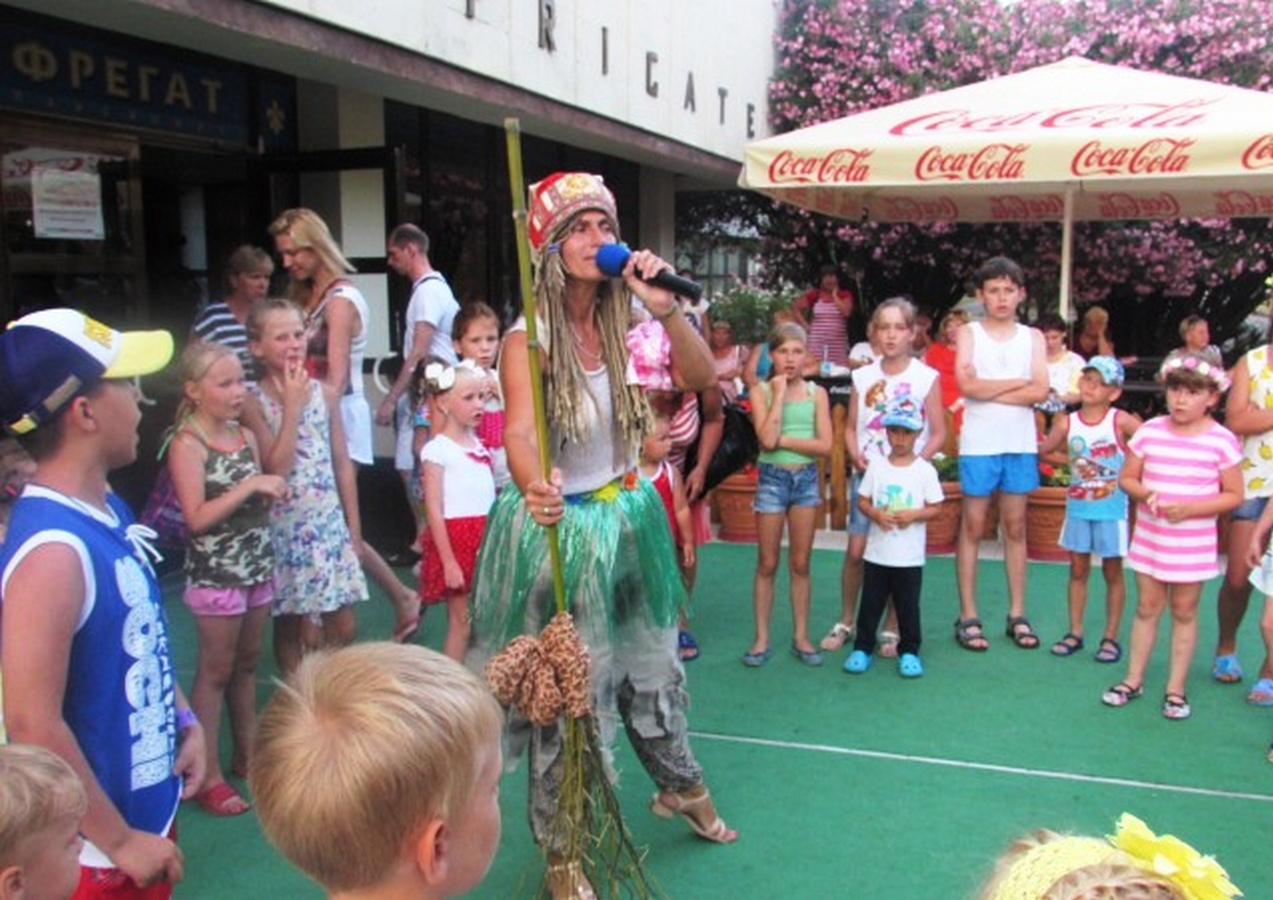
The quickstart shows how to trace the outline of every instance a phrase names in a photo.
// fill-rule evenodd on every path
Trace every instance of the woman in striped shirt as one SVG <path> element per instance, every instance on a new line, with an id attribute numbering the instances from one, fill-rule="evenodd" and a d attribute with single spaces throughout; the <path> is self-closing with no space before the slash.
<path id="1" fill-rule="evenodd" d="M 840 288 L 837 270 L 832 265 L 821 269 L 819 287 L 810 290 L 796 300 L 793 308 L 808 333 L 808 352 L 815 365 L 825 362 L 842 367 L 847 364 L 849 346 L 848 331 L 848 320 L 854 310 L 854 296 L 848 291 Z"/>

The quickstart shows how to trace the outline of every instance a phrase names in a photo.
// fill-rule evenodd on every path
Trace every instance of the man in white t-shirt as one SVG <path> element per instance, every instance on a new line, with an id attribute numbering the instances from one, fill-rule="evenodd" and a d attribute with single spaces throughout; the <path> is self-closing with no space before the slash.
<path id="1" fill-rule="evenodd" d="M 387 260 L 390 268 L 412 281 L 412 293 L 405 313 L 402 346 L 403 365 L 391 388 L 376 410 L 376 423 L 387 426 L 396 419 L 397 437 L 394 464 L 402 477 L 418 529 L 421 523 L 419 504 L 413 501 L 412 480 L 415 462 L 412 446 L 412 414 L 407 389 L 412 375 L 420 361 L 436 357 L 453 364 L 457 361 L 452 340 L 452 322 L 460 307 L 445 278 L 432 267 L 428 257 L 429 239 L 425 232 L 413 224 L 401 224 L 390 233 L 387 243 Z"/>

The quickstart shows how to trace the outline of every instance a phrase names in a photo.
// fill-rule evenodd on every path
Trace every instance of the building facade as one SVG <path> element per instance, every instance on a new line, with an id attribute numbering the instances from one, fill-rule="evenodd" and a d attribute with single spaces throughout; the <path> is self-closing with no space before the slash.
<path id="1" fill-rule="evenodd" d="M 183 334 L 199 303 L 223 291 L 221 264 L 232 249 L 245 241 L 269 248 L 266 226 L 285 207 L 305 205 L 321 213 L 358 269 L 356 279 L 372 306 L 369 355 L 393 351 L 408 286 L 384 265 L 384 234 L 399 221 L 419 223 L 433 238 L 432 262 L 451 280 L 461 300 L 481 299 L 508 311 L 518 306 L 504 119 L 519 119 L 527 181 L 566 167 L 601 172 L 619 197 L 625 239 L 671 255 L 677 190 L 733 187 L 745 142 L 765 136 L 775 10 L 773 0 L 572 0 L 384 0 L 360 4 L 329 0 L 12 0 L 0 6 L 0 149 L 3 159 L 0 229 L 0 322 L 47 304 L 78 305 L 113 321 L 167 326 Z"/>

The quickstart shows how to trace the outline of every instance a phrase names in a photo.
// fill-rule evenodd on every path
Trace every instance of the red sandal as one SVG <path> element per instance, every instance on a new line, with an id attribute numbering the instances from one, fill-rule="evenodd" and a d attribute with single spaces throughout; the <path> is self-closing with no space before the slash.
<path id="1" fill-rule="evenodd" d="M 224 781 L 220 781 L 200 791 L 193 799 L 206 811 L 212 815 L 220 817 L 227 817 L 240 815 L 249 811 L 251 806 L 231 785 Z"/>

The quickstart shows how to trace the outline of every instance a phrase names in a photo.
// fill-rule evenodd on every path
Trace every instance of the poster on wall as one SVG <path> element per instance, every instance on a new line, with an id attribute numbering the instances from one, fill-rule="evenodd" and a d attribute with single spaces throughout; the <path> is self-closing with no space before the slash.
<path id="1" fill-rule="evenodd" d="M 63 165 L 36 164 L 31 171 L 31 193 L 34 233 L 39 239 L 104 240 L 105 234 L 101 196 L 100 178 L 95 166 L 69 168 Z"/>

